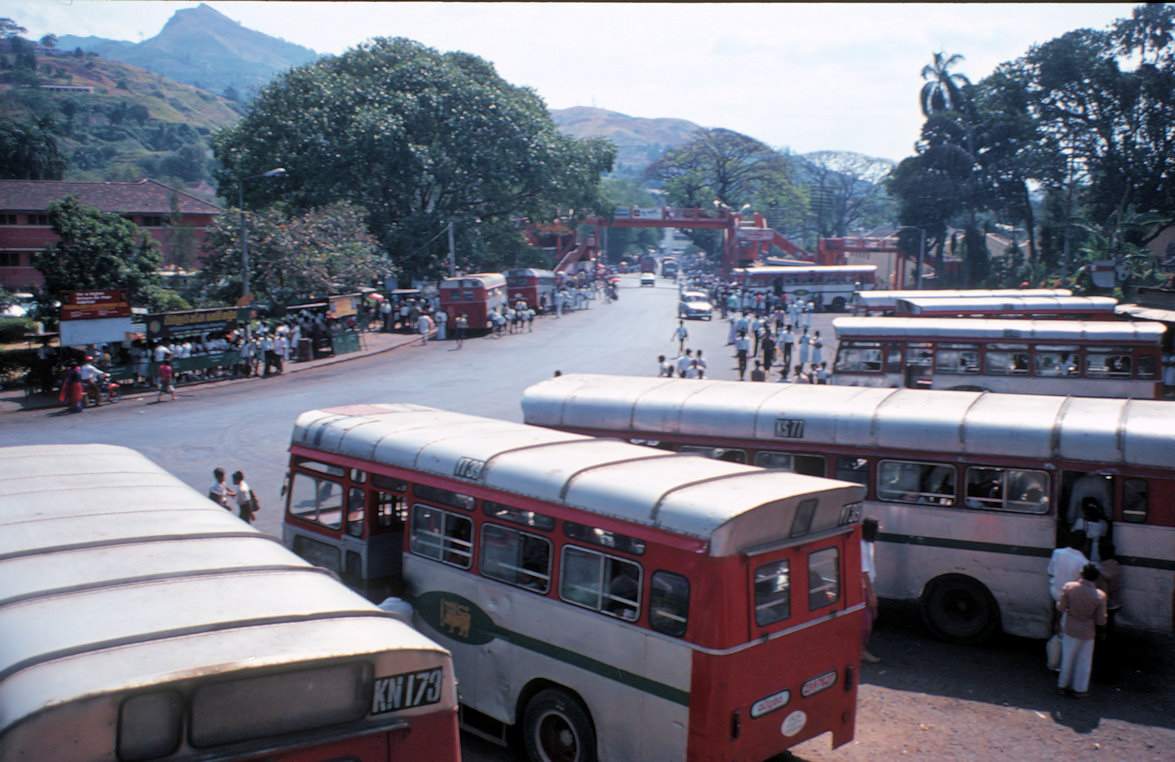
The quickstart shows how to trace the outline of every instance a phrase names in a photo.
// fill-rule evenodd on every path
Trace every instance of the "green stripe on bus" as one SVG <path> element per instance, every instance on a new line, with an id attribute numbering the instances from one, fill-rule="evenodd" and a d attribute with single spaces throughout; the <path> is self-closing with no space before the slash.
<path id="1" fill-rule="evenodd" d="M 436 591 L 428 591 L 409 600 L 417 614 L 437 632 L 453 640 L 469 645 L 480 645 L 498 639 L 657 697 L 688 707 L 690 693 L 551 643 L 501 626 L 474 602 L 458 594 Z"/>
<path id="2" fill-rule="evenodd" d="M 878 537 L 879 541 L 897 544 L 925 546 L 1044 558 L 1051 557 L 1053 549 L 1030 546 L 1025 546 L 922 536 L 901 535 L 889 533 L 879 533 Z M 1149 558 L 1136 556 L 1118 555 L 1118 561 L 1123 566 L 1154 569 L 1164 571 L 1175 571 L 1175 560 Z"/>

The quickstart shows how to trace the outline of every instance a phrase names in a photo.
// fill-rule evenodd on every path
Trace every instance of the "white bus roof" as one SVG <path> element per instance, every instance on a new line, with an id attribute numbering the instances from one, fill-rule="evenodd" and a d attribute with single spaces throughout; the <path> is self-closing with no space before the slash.
<path id="1" fill-rule="evenodd" d="M 875 290 L 858 292 L 853 299 L 855 305 L 869 309 L 894 309 L 897 299 L 906 298 L 955 298 L 966 299 L 988 297 L 1029 296 L 1072 296 L 1072 291 L 1067 289 L 968 289 L 964 290 Z"/>
<path id="2" fill-rule="evenodd" d="M 719 460 L 662 453 L 614 440 L 597 439 L 538 427 L 404 404 L 380 404 L 343 407 L 305 412 L 295 422 L 291 445 L 309 448 L 444 477 L 562 505 L 704 541 L 710 555 L 725 556 L 788 540 L 799 502 L 817 496 L 820 503 L 811 533 L 836 529 L 841 506 L 862 499 L 861 488 L 838 481 L 769 472 Z"/>
<path id="3" fill-rule="evenodd" d="M 806 442 L 885 451 L 932 452 L 945 458 L 960 454 L 1087 462 L 1107 466 L 1125 464 L 1175 469 L 1175 402 L 821 385 L 762 383 L 577 374 L 568 374 L 533 385 L 523 393 L 522 407 L 526 423 L 559 428 L 613 432 L 615 436 L 657 440 L 669 435 L 689 434 L 713 440 L 753 440 L 785 450 L 803 450 Z M 780 433 L 796 434 L 795 425 L 777 432 L 778 421 L 801 421 L 802 438 L 781 438 Z"/>
<path id="4" fill-rule="evenodd" d="M 175 478 L 132 449 L 102 445 L 48 445 L 0 448 L 0 676 L 0 757 L 22 745 L 20 723 L 48 707 L 68 707 L 84 698 L 140 692 L 193 680 L 240 678 L 265 667 L 308 666 L 394 651 L 415 660 L 404 671 L 448 663 L 448 653 L 434 642 L 387 614 Z M 79 748 L 80 758 L 90 759 L 95 747 Z"/>
<path id="5" fill-rule="evenodd" d="M 512 268 L 503 271 L 503 275 L 507 276 L 514 275 L 531 275 L 539 277 L 552 277 L 556 274 L 551 270 L 532 268 Z"/>
<path id="6" fill-rule="evenodd" d="M 832 321 L 838 340 L 852 339 L 955 340 L 963 341 L 1000 340 L 1009 342 L 1064 341 L 1086 344 L 1122 342 L 1144 342 L 1158 346 L 1165 328 L 1161 323 L 1139 321 L 1075 320 L 1049 320 L 945 318 L 875 317 L 839 317 Z"/>
<path id="7" fill-rule="evenodd" d="M 737 268 L 732 272 L 753 275 L 774 275 L 804 273 L 808 272 L 833 273 L 843 272 L 848 273 L 857 273 L 877 270 L 877 265 L 821 265 L 800 264 L 796 265 L 763 266 L 748 268 Z"/>
<path id="8" fill-rule="evenodd" d="M 918 316 L 949 315 L 961 312 L 988 313 L 1011 312 L 1081 312 L 1114 314 L 1118 302 L 1115 298 L 1096 296 L 1054 296 L 1038 295 L 1034 296 L 954 297 L 905 297 L 897 300 L 896 307 L 900 313 Z"/>
<path id="9" fill-rule="evenodd" d="M 439 287 L 451 289 L 480 286 L 487 288 L 491 288 L 501 285 L 505 285 L 506 281 L 505 276 L 500 273 L 476 273 L 445 279 Z M 463 281 L 471 281 L 467 284 Z"/>

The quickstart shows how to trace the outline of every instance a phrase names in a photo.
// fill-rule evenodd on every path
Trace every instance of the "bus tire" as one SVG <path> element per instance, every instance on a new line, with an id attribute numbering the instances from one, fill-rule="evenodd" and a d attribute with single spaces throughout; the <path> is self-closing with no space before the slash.
<path id="1" fill-rule="evenodd" d="M 842 297 L 838 296 L 833 299 L 831 306 L 831 311 L 836 312 L 842 312 L 845 310 L 846 300 Z"/>
<path id="2" fill-rule="evenodd" d="M 596 762 L 596 737 L 589 714 L 579 701 L 561 689 L 549 688 L 537 693 L 527 705 L 524 716 L 524 737 L 528 758 L 533 762 Z"/>
<path id="3" fill-rule="evenodd" d="M 987 588 L 975 579 L 961 574 L 946 574 L 932 580 L 925 588 L 920 600 L 920 612 L 925 623 L 932 633 L 941 640 L 962 645 L 976 645 L 988 639 L 1000 628 L 1000 617 L 998 604 Z"/>

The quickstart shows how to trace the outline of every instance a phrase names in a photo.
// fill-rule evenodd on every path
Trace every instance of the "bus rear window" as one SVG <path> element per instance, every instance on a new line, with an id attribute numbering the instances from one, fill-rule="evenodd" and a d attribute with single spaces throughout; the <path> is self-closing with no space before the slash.
<path id="1" fill-rule="evenodd" d="M 812 553 L 808 555 L 809 605 L 810 611 L 835 603 L 839 598 L 840 576 L 839 553 L 837 548 L 826 548 Z"/>
<path id="2" fill-rule="evenodd" d="M 790 562 L 785 559 L 758 566 L 755 570 L 753 579 L 755 620 L 757 625 L 763 626 L 790 618 Z"/>
<path id="3" fill-rule="evenodd" d="M 346 664 L 283 673 L 200 686 L 192 694 L 190 740 L 193 747 L 204 748 L 304 731 L 324 726 L 357 721 L 366 716 L 371 704 L 372 686 L 371 670 L 368 664 Z"/>

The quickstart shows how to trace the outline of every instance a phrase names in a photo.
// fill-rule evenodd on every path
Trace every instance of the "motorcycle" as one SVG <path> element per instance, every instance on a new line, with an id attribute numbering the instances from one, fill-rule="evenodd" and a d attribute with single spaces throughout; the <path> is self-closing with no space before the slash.
<path id="1" fill-rule="evenodd" d="M 117 381 L 112 380 L 109 374 L 101 374 L 92 385 L 86 387 L 83 399 L 85 405 L 100 405 L 104 402 L 112 404 L 119 402 L 121 398 L 120 386 Z"/>

